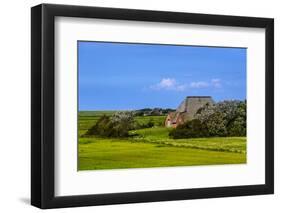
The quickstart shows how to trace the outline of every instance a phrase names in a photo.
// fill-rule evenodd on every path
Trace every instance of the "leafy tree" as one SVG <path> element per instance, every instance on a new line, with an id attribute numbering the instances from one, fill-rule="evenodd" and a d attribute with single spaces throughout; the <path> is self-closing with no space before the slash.
<path id="1" fill-rule="evenodd" d="M 209 116 L 208 119 L 203 122 L 204 123 L 209 134 L 209 136 L 227 136 L 227 133 L 226 122 L 224 118 L 224 114 L 220 112 L 215 112 Z"/>
<path id="2" fill-rule="evenodd" d="M 111 122 L 109 117 L 105 115 L 103 115 L 97 120 L 96 124 L 91 127 L 85 134 L 85 136 L 89 136 L 96 135 L 105 137 L 109 137 L 113 134 L 112 129 L 113 126 Z"/>
<path id="3" fill-rule="evenodd" d="M 239 117 L 237 118 L 230 123 L 228 127 L 228 135 L 231 136 L 246 136 L 246 124 L 245 120 L 241 117 Z"/>
<path id="4" fill-rule="evenodd" d="M 114 135 L 114 136 L 121 137 L 125 137 L 129 135 L 129 130 L 132 130 L 134 127 L 134 118 L 133 113 L 129 111 L 124 111 L 126 112 L 117 112 L 112 116 L 111 121 L 113 125 Z"/>
<path id="5" fill-rule="evenodd" d="M 197 114 L 194 116 L 198 119 L 203 123 L 205 123 L 211 136 L 246 136 L 246 101 L 230 100 L 232 101 L 223 101 L 211 106 L 212 105 L 207 105 L 202 108 L 198 110 Z"/>
<path id="6" fill-rule="evenodd" d="M 244 102 L 240 102 L 237 107 L 235 115 L 228 123 L 227 127 L 228 131 L 228 135 L 231 136 L 246 136 L 246 101 Z"/>
<path id="7" fill-rule="evenodd" d="M 203 122 L 209 118 L 209 116 L 213 114 L 214 113 L 216 109 L 216 105 L 214 104 L 208 104 L 207 102 L 207 104 L 200 108 L 195 115 L 195 119 L 199 119 L 202 123 Z"/>
<path id="8" fill-rule="evenodd" d="M 96 124 L 91 127 L 85 134 L 85 136 L 91 136 L 95 135 L 105 137 L 127 137 L 129 134 L 129 130 L 130 130 L 134 128 L 134 120 L 133 113 L 131 112 L 116 112 L 111 118 L 105 115 L 101 116 L 96 123 Z"/>

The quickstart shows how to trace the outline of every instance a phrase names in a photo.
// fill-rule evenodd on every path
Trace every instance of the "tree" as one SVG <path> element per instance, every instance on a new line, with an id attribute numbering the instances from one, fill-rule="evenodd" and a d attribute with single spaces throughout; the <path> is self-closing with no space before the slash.
<path id="1" fill-rule="evenodd" d="M 98 136 L 109 137 L 113 134 L 112 130 L 113 126 L 110 120 L 110 117 L 103 115 L 97 121 L 95 125 L 93 125 L 90 129 L 89 128 L 85 134 L 85 136 L 91 136 L 96 135 Z"/>
<path id="2" fill-rule="evenodd" d="M 195 115 L 195 119 L 197 119 L 201 121 L 201 122 L 205 122 L 214 112 L 215 114 L 216 109 L 216 105 L 215 104 L 209 105 L 211 104 L 206 104 L 206 105 L 199 109 Z"/>
<path id="3" fill-rule="evenodd" d="M 223 113 L 219 112 L 215 112 L 209 116 L 208 119 L 201 123 L 204 123 L 208 132 L 209 136 L 227 136 L 227 131 L 225 118 Z"/>
<path id="4" fill-rule="evenodd" d="M 129 135 L 129 130 L 132 130 L 134 127 L 134 117 L 132 112 L 128 111 L 123 111 L 125 112 L 117 112 L 112 116 L 111 121 L 113 125 L 113 128 L 115 136 L 120 137 L 125 137 Z"/>
<path id="5" fill-rule="evenodd" d="M 213 105 L 207 105 L 202 108 L 198 110 L 197 114 L 195 116 L 196 119 L 198 119 L 207 126 L 210 136 L 246 136 L 246 101 L 230 100 L 232 101 L 223 101 Z"/>
<path id="6" fill-rule="evenodd" d="M 101 116 L 96 123 L 96 124 L 91 127 L 85 134 L 85 136 L 92 136 L 97 135 L 95 136 L 110 137 L 127 137 L 129 134 L 129 130 L 132 130 L 134 127 L 134 120 L 133 113 L 128 111 L 126 112 L 116 112 L 111 118 L 105 115 Z"/>
<path id="7" fill-rule="evenodd" d="M 228 135 L 231 136 L 246 136 L 246 115 L 246 101 L 242 102 L 240 102 L 237 107 L 235 115 L 228 123 L 227 127 L 228 131 Z"/>

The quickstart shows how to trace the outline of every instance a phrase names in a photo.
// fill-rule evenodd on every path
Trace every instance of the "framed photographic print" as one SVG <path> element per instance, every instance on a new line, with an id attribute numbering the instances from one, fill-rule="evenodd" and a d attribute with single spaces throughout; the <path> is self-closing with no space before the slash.
<path id="1" fill-rule="evenodd" d="M 31 8 L 32 83 L 31 200 L 32 205 L 42 208 L 51 208 L 98 205 L 161 201 L 248 195 L 271 194 L 274 190 L 274 154 L 273 150 L 274 130 L 274 20 L 269 18 L 246 17 L 108 8 L 43 4 Z"/>

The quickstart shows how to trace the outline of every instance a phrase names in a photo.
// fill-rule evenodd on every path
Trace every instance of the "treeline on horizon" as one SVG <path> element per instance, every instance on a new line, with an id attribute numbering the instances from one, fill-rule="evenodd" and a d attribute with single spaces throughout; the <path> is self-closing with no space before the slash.
<path id="1" fill-rule="evenodd" d="M 91 116 L 91 112 L 98 112 L 103 115 L 107 115 L 108 113 L 112 112 L 112 114 L 119 111 L 129 111 L 133 112 L 135 116 L 157 116 L 166 115 L 172 112 L 176 111 L 176 109 L 168 108 L 163 108 L 157 107 L 155 108 L 145 108 L 133 110 L 79 110 L 80 115 L 85 116 Z"/>
<path id="2" fill-rule="evenodd" d="M 166 115 L 171 112 L 175 111 L 175 109 L 169 108 L 142 108 L 144 109 L 134 110 L 133 109 L 135 116 L 153 116 Z"/>

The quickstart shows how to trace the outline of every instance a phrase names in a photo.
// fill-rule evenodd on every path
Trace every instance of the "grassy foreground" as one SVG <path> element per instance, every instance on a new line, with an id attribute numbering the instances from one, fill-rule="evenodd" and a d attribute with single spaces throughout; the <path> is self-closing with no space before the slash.
<path id="1" fill-rule="evenodd" d="M 144 168 L 159 167 L 182 166 L 207 165 L 230 164 L 237 164 L 246 163 L 246 137 L 201 138 L 189 139 L 172 139 L 168 136 L 170 129 L 159 126 L 164 120 L 166 116 L 150 116 L 148 117 L 135 117 L 140 122 L 146 122 L 146 120 L 151 119 L 155 122 L 155 127 L 151 128 L 136 130 L 131 132 L 134 137 L 130 137 L 126 139 L 113 138 L 83 137 L 79 137 L 78 152 L 78 170 L 114 169 L 129 168 Z M 88 128 L 92 126 L 103 112 L 84 112 L 79 114 L 79 135 L 81 136 Z M 115 112 L 105 112 L 109 115 Z"/>

